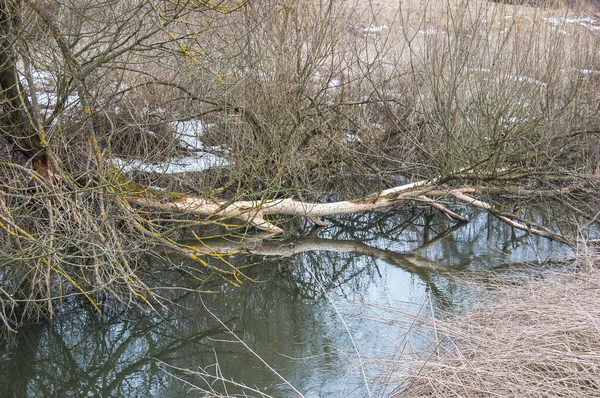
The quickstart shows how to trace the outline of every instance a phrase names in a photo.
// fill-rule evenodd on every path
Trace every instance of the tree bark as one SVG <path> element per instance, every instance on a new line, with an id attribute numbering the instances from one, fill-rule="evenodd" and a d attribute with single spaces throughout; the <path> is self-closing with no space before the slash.
<path id="1" fill-rule="evenodd" d="M 448 191 L 438 191 L 432 183 L 424 181 L 396 187 L 379 192 L 358 200 L 327 203 L 316 203 L 302 202 L 291 198 L 259 201 L 237 201 L 233 203 L 194 197 L 185 197 L 169 202 L 162 202 L 142 196 L 132 196 L 128 197 L 129 202 L 138 206 L 151 208 L 157 210 L 168 211 L 221 218 L 235 218 L 249 223 L 262 231 L 279 234 L 285 231 L 264 219 L 269 215 L 283 215 L 302 216 L 314 219 L 314 218 L 346 214 L 352 214 L 375 210 L 391 206 L 403 201 L 412 200 L 424 202 L 443 212 L 448 216 L 458 221 L 467 221 L 465 218 L 447 209 L 440 203 L 424 195 L 427 194 L 444 194 Z M 468 193 L 474 192 L 473 188 L 461 191 Z"/>
<path id="2" fill-rule="evenodd" d="M 0 5 L 0 87 L 2 106 L 2 115 L 0 119 L 0 138 L 12 146 L 12 150 L 16 152 L 17 163 L 22 163 L 23 158 L 47 162 L 41 149 L 42 140 L 37 129 L 34 125 L 34 120 L 31 105 L 19 79 L 16 65 L 18 60 L 16 56 L 15 45 L 20 23 L 19 13 L 17 11 L 21 3 L 14 1 L 2 1 Z M 5 159 L 10 161 L 15 159 Z"/>

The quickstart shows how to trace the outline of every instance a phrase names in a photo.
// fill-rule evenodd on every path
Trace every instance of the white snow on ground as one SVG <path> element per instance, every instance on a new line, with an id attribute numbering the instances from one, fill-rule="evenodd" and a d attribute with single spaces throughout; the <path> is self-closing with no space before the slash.
<path id="1" fill-rule="evenodd" d="M 203 145 L 201 138 L 206 128 L 211 126 L 195 119 L 186 121 L 172 122 L 170 124 L 174 131 L 174 137 L 179 140 L 179 146 L 186 149 L 197 151 L 194 155 L 181 158 L 173 158 L 167 162 L 146 163 L 139 160 L 126 161 L 119 158 L 113 158 L 112 160 L 115 166 L 123 172 L 139 171 L 143 172 L 163 174 L 171 174 L 189 172 L 200 172 L 211 168 L 224 167 L 229 164 L 226 159 L 208 152 L 204 152 L 201 150 L 212 150 L 225 152 L 220 148 L 208 148 Z"/>
<path id="2" fill-rule="evenodd" d="M 362 25 L 356 27 L 360 32 L 360 37 L 363 38 L 377 38 L 384 30 L 388 30 L 390 28 L 386 25 L 382 25 L 378 26 L 373 25 L 367 26 Z"/>
<path id="3" fill-rule="evenodd" d="M 55 108 L 58 96 L 55 90 L 55 77 L 51 72 L 45 71 L 32 70 L 30 73 L 30 77 L 34 87 L 35 95 L 40 111 L 45 112 L 53 110 Z M 67 108 L 80 103 L 78 95 L 72 94 L 67 97 L 65 106 Z M 19 79 L 24 88 L 28 91 L 25 92 L 29 95 L 29 84 L 27 78 L 23 75 L 19 74 Z"/>
<path id="4" fill-rule="evenodd" d="M 551 17 L 549 18 L 542 18 L 547 22 L 558 27 L 563 26 L 567 24 L 577 24 L 586 28 L 591 31 L 596 31 L 600 30 L 600 21 L 594 18 L 590 17 L 565 18 Z"/>
<path id="5" fill-rule="evenodd" d="M 212 146 L 208 147 L 204 145 L 201 139 L 206 129 L 211 128 L 214 124 L 205 123 L 196 119 L 186 121 L 172 122 L 170 124 L 174 131 L 174 137 L 179 140 L 179 146 L 182 148 L 193 151 L 204 151 L 222 153 L 229 153 L 230 150 L 221 146 Z"/>
<path id="6" fill-rule="evenodd" d="M 491 69 L 478 67 L 466 67 L 465 70 L 473 72 L 491 73 L 492 71 Z"/>
<path id="7" fill-rule="evenodd" d="M 531 83 L 538 85 L 545 86 L 543 87 L 547 86 L 547 83 L 538 80 L 528 76 L 512 75 L 504 75 L 504 77 L 515 81 Z"/>
<path id="8" fill-rule="evenodd" d="M 403 29 L 413 33 L 416 32 L 416 34 L 425 35 L 425 36 L 432 35 L 437 35 L 437 34 L 441 35 L 445 37 L 448 37 L 448 32 L 447 32 L 443 30 L 439 30 L 434 27 L 431 27 L 427 29 L 423 30 L 415 30 L 414 28 L 410 27 L 406 28 L 402 26 L 399 26 L 399 29 Z"/>
<path id="9" fill-rule="evenodd" d="M 438 34 L 438 33 L 442 35 L 447 36 L 447 32 L 443 31 L 438 31 L 436 28 L 432 27 L 425 30 L 420 30 L 417 32 L 418 34 L 429 35 L 434 35 Z"/>
<path id="10" fill-rule="evenodd" d="M 174 131 L 175 138 L 179 140 L 180 147 L 192 150 L 200 150 L 204 147 L 201 139 L 207 126 L 200 121 L 193 119 L 194 120 L 183 121 L 170 123 L 170 124 Z"/>
<path id="11" fill-rule="evenodd" d="M 362 27 L 362 31 L 366 33 L 378 33 L 388 29 L 390 28 L 387 25 L 375 26 L 372 25 L 367 27 Z"/>
<path id="12" fill-rule="evenodd" d="M 499 121 L 504 127 L 509 127 L 517 125 L 526 122 L 527 119 L 523 119 L 512 116 L 507 118 L 503 117 L 500 118 Z"/>
<path id="13" fill-rule="evenodd" d="M 189 172 L 198 172 L 213 168 L 224 167 L 230 164 L 227 160 L 219 156 L 203 151 L 204 150 L 211 150 L 225 152 L 222 148 L 214 147 L 205 147 L 202 142 L 201 138 L 206 128 L 211 127 L 198 120 L 192 120 L 175 122 L 169 123 L 174 131 L 175 138 L 179 140 L 180 147 L 190 150 L 198 151 L 192 155 L 181 158 L 173 158 L 169 161 L 152 163 L 148 163 L 137 160 L 126 161 L 119 158 L 113 158 L 112 160 L 115 166 L 123 172 L 139 171 L 148 173 L 171 174 Z"/>
<path id="14" fill-rule="evenodd" d="M 203 171 L 215 167 L 223 167 L 228 165 L 227 160 L 204 150 L 227 152 L 221 148 L 205 148 L 201 141 L 202 134 L 209 125 L 205 124 L 198 120 L 187 120 L 189 121 L 172 122 L 171 126 L 174 131 L 174 137 L 179 140 L 179 145 L 183 148 L 197 151 L 194 155 L 181 158 L 174 158 L 167 162 L 147 163 L 137 160 L 128 161 L 118 158 L 112 158 L 113 164 L 124 172 L 138 171 L 168 174 Z M 51 72 L 33 70 L 31 74 L 31 80 L 34 86 L 39 107 L 43 110 L 53 109 L 58 98 L 54 88 L 54 77 Z M 142 115 L 163 114 L 167 111 L 161 108 L 151 109 L 143 108 Z M 79 103 L 79 97 L 71 94 L 67 99 L 67 107 Z M 29 87 L 26 77 L 20 74 L 19 78 L 24 87 Z M 146 130 L 148 135 L 157 136 L 153 131 Z M 121 109 L 117 107 L 114 112 L 120 113 Z"/>
<path id="15" fill-rule="evenodd" d="M 339 79 L 331 78 L 330 77 L 332 76 L 325 76 L 323 75 L 318 71 L 313 74 L 312 80 L 315 84 L 317 88 L 321 87 L 325 84 L 327 85 L 326 89 L 336 89 L 341 86 L 341 82 Z"/>
<path id="16" fill-rule="evenodd" d="M 114 166 L 124 172 L 140 171 L 142 172 L 164 174 L 172 174 L 190 172 L 200 172 L 211 168 L 224 167 L 229 164 L 224 158 L 205 152 L 200 152 L 191 156 L 180 158 L 174 158 L 169 161 L 153 163 L 145 163 L 139 160 L 126 161 L 116 157 L 112 159 Z"/>
<path id="17" fill-rule="evenodd" d="M 583 74 L 600 74 L 600 70 L 586 69 L 570 68 L 572 69 L 568 69 L 573 72 L 577 72 Z"/>
<path id="18" fill-rule="evenodd" d="M 35 96 L 37 100 L 38 104 L 41 108 L 49 108 L 53 107 L 56 103 L 57 98 L 57 94 L 53 92 L 37 92 Z"/>
<path id="19" fill-rule="evenodd" d="M 37 92 L 36 95 L 37 102 L 41 109 L 52 109 L 56 106 L 57 96 L 55 92 L 47 91 L 49 92 L 43 91 L 41 92 Z M 79 103 L 79 97 L 76 95 L 69 95 L 67 99 L 65 107 L 69 107 L 78 103 Z"/>
<path id="20" fill-rule="evenodd" d="M 162 115 L 166 113 L 166 112 L 163 108 L 159 107 L 152 109 L 146 108 L 148 107 L 143 107 L 141 111 L 142 115 L 145 116 L 149 116 Z"/>
<path id="21" fill-rule="evenodd" d="M 339 87 L 341 82 L 337 79 L 332 79 L 332 80 L 328 82 L 328 88 L 335 88 Z"/>
<path id="22" fill-rule="evenodd" d="M 54 76 L 50 72 L 33 70 L 31 73 L 31 79 L 35 88 L 38 89 L 43 89 L 48 86 L 54 85 Z M 19 79 L 21 83 L 24 87 L 28 87 L 28 83 L 27 78 L 23 75 L 19 74 Z"/>
<path id="23" fill-rule="evenodd" d="M 360 137 L 356 135 L 351 133 L 345 132 L 341 138 L 341 142 L 344 143 L 348 144 L 349 143 L 356 143 L 354 142 L 362 143 L 363 141 Z"/>

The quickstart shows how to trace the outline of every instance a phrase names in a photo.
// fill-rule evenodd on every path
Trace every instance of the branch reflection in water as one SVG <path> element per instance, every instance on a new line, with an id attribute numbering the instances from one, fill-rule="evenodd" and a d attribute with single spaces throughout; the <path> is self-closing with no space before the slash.
<path id="1" fill-rule="evenodd" d="M 22 330 L 13 345 L 2 347 L 0 364 L 0 396 L 183 396 L 190 390 L 179 378 L 200 386 L 209 374 L 235 380 L 274 396 L 292 395 L 292 391 L 241 344 L 235 342 L 207 312 L 204 305 L 222 321 L 249 347 L 306 396 L 363 394 L 356 358 L 347 334 L 331 304 L 335 305 L 344 319 L 364 359 L 391 357 L 402 340 L 416 348 L 428 343 L 427 336 L 422 336 L 412 317 L 427 302 L 433 313 L 444 313 L 464 301 L 465 288 L 453 282 L 456 272 L 467 275 L 515 262 L 565 258 L 569 254 L 563 245 L 516 231 L 482 213 L 469 214 L 470 223 L 457 225 L 434 213 L 425 212 L 377 212 L 335 218 L 334 226 L 324 230 L 302 231 L 299 238 L 286 241 L 268 241 L 257 237 L 243 241 L 210 240 L 204 242 L 214 251 L 230 255 L 227 260 L 238 267 L 258 263 L 243 270 L 256 281 L 237 288 L 214 281 L 203 283 L 189 274 L 198 272 L 182 259 L 173 257 L 152 263 L 144 277 L 149 286 L 154 286 L 172 305 L 161 313 L 114 312 L 100 317 L 75 300 L 50 324 L 33 326 Z M 367 377 L 375 377 L 379 369 L 367 362 Z M 206 382 L 204 388 L 225 392 L 222 382 L 208 387 Z M 176 369 L 206 370 L 203 377 Z M 228 394 L 238 393 L 241 389 L 229 386 Z"/>

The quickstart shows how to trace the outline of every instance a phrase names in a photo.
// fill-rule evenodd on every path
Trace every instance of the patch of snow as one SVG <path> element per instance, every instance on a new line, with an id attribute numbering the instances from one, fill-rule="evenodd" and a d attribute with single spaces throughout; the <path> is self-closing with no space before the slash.
<path id="1" fill-rule="evenodd" d="M 47 71 L 42 71 L 34 70 L 32 71 L 31 72 L 31 76 L 34 84 L 49 84 L 53 82 L 54 80 L 54 75 L 51 73 Z"/>
<path id="2" fill-rule="evenodd" d="M 366 33 L 379 33 L 385 30 L 389 29 L 389 27 L 387 25 L 375 26 L 372 25 L 367 27 L 362 27 L 362 31 Z"/>
<path id="3" fill-rule="evenodd" d="M 595 31 L 600 30 L 600 21 L 594 18 L 590 17 L 566 18 L 551 17 L 549 18 L 543 18 L 544 20 L 553 25 L 558 26 L 563 26 L 567 24 L 577 24 L 591 31 Z"/>
<path id="4" fill-rule="evenodd" d="M 47 111 L 55 108 L 58 96 L 54 89 L 55 83 L 55 77 L 51 72 L 36 70 L 32 70 L 30 73 L 31 80 L 33 84 L 37 103 L 41 111 Z M 67 96 L 66 100 L 65 107 L 70 107 L 79 103 L 79 97 L 75 94 Z M 24 75 L 19 74 L 19 79 L 24 88 L 28 89 L 29 85 L 27 79 Z M 30 94 L 27 90 L 26 94 Z"/>
<path id="5" fill-rule="evenodd" d="M 491 69 L 479 67 L 468 67 L 464 69 L 471 72 L 475 72 L 490 73 L 493 71 Z"/>
<path id="6" fill-rule="evenodd" d="M 176 122 L 172 122 L 171 126 L 179 135 L 184 136 L 189 136 L 200 137 L 204 134 L 205 126 L 202 122 L 196 119 L 182 121 Z"/>
<path id="7" fill-rule="evenodd" d="M 166 174 L 173 174 L 191 172 L 199 172 L 213 168 L 224 167 L 229 164 L 226 159 L 206 152 L 200 152 L 191 156 L 180 158 L 174 158 L 169 161 L 153 163 L 146 163 L 139 160 L 126 161 L 119 158 L 113 158 L 112 161 L 115 167 L 126 173 L 134 171 L 140 171 L 149 173 Z"/>
<path id="8" fill-rule="evenodd" d="M 583 74 L 600 74 L 600 70 L 586 69 L 570 68 L 569 70 L 573 72 L 577 72 Z"/>
<path id="9" fill-rule="evenodd" d="M 328 82 L 328 87 L 331 88 L 336 88 L 340 86 L 340 80 L 336 79 L 332 79 L 332 80 Z"/>
<path id="10" fill-rule="evenodd" d="M 504 77 L 515 81 L 521 82 L 525 82 L 534 84 L 546 87 L 547 83 L 538 80 L 528 76 L 514 75 L 504 75 Z"/>
<path id="11" fill-rule="evenodd" d="M 312 80 L 320 87 L 325 84 L 327 85 L 327 89 L 334 89 L 340 87 L 341 83 L 342 82 L 338 79 L 333 78 L 330 80 L 328 80 L 330 76 L 324 76 L 318 71 L 313 74 Z"/>
<path id="12" fill-rule="evenodd" d="M 499 120 L 502 125 L 506 127 L 508 127 L 516 125 L 522 123 L 526 121 L 526 119 L 521 119 L 513 116 L 507 118 L 503 117 L 502 116 Z"/>
<path id="13" fill-rule="evenodd" d="M 42 91 L 46 87 L 54 84 L 55 79 L 53 75 L 49 72 L 45 71 L 32 70 L 30 73 L 32 82 L 35 88 Z M 28 83 L 27 78 L 23 75 L 19 73 L 19 79 L 21 83 L 24 87 L 28 87 Z"/>
<path id="14" fill-rule="evenodd" d="M 145 116 L 149 116 L 162 115 L 166 113 L 166 112 L 163 108 L 159 107 L 151 109 L 147 108 L 148 107 L 143 107 L 141 111 L 142 115 Z"/>
<path id="15" fill-rule="evenodd" d="M 356 143 L 354 142 L 362 143 L 363 141 L 360 137 L 354 134 L 345 132 L 341 138 L 341 142 L 344 143 Z"/>
<path id="16" fill-rule="evenodd" d="M 216 153 L 227 154 L 227 155 L 231 154 L 232 151 L 229 149 L 220 145 L 215 145 L 217 146 L 212 146 L 204 147 L 203 149 L 208 152 L 212 153 Z"/>
<path id="17" fill-rule="evenodd" d="M 54 107 L 56 103 L 57 99 L 57 94 L 53 92 L 45 92 L 41 91 L 43 92 L 37 92 L 35 95 L 38 105 L 42 108 L 47 108 Z"/>
<path id="18" fill-rule="evenodd" d="M 36 92 L 35 96 L 38 104 L 41 109 L 53 109 L 56 105 L 58 98 L 57 93 L 50 91 L 43 91 L 39 92 Z M 67 97 L 65 107 L 69 107 L 79 103 L 79 97 L 76 95 L 71 95 Z"/>
<path id="19" fill-rule="evenodd" d="M 438 31 L 436 28 L 432 27 L 431 28 L 424 30 L 420 30 L 417 32 L 418 34 L 429 35 L 435 35 L 439 33 L 440 34 L 446 36 L 447 34 L 447 32 L 443 31 Z"/>
<path id="20" fill-rule="evenodd" d="M 194 119 L 186 121 L 174 122 L 170 123 L 170 124 L 174 131 L 175 138 L 179 140 L 180 147 L 187 149 L 199 150 L 203 149 L 203 145 L 201 138 L 203 135 L 206 127 L 201 121 Z"/>

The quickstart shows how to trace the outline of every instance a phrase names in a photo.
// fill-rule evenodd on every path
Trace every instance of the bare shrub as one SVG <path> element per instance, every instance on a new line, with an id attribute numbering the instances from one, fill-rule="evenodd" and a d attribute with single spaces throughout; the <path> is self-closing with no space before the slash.
<path id="1" fill-rule="evenodd" d="M 308 3 L 274 3 L 262 8 L 247 7 L 241 24 L 231 24 L 232 35 L 246 39 L 238 42 L 240 57 L 229 58 L 218 68 L 231 72 L 209 90 L 222 99 L 212 110 L 217 124 L 207 141 L 232 148 L 233 176 L 243 191 L 263 195 L 271 189 L 302 190 L 307 197 L 322 198 L 324 182 L 345 174 L 382 177 L 391 175 L 428 176 L 443 174 L 462 167 L 493 170 L 509 166 L 529 170 L 593 174 L 599 162 L 592 148 L 598 147 L 597 133 L 578 133 L 594 131 L 598 125 L 597 96 L 598 83 L 592 76 L 598 69 L 598 35 L 585 16 L 570 15 L 571 11 L 556 8 L 506 7 L 487 2 L 466 0 L 453 2 L 427 2 L 423 5 L 405 4 L 379 9 L 371 3 L 322 4 L 314 8 Z"/>
<path id="2" fill-rule="evenodd" d="M 540 167 L 544 161 L 546 167 L 572 167 L 574 158 L 565 159 L 563 155 L 579 153 L 588 146 L 589 137 L 565 138 L 575 130 L 586 130 L 598 124 L 598 113 L 593 111 L 597 96 L 586 91 L 596 85 L 581 84 L 581 75 L 598 67 L 598 57 L 588 51 L 598 43 L 597 35 L 544 11 L 514 10 L 467 1 L 457 7 L 449 6 L 444 10 L 425 5 L 422 10 L 404 10 L 402 26 L 415 26 L 421 19 L 420 15 L 429 15 L 429 20 L 423 21 L 419 30 L 404 29 L 404 36 L 410 49 L 410 70 L 402 74 L 402 67 L 398 67 L 397 74 L 407 76 L 403 79 L 415 95 L 390 108 L 391 123 L 395 126 L 395 148 L 414 148 L 414 162 L 449 170 L 475 164 L 491 169 L 520 162 L 528 167 Z M 589 173 L 594 163 L 580 158 L 582 170 Z M 562 156 L 555 152 L 558 141 L 563 149 Z M 565 24 L 562 31 L 556 26 Z M 446 18 L 439 17 L 443 10 Z M 590 105 L 580 107 L 583 102 Z"/>
<path id="3" fill-rule="evenodd" d="M 127 202 L 126 195 L 154 193 L 157 199 L 173 198 L 168 194 L 131 181 L 135 177 L 116 168 L 114 161 L 117 155 L 150 162 L 176 157 L 181 148 L 174 136 L 171 122 L 191 117 L 189 111 L 172 97 L 173 89 L 158 91 L 156 82 L 171 83 L 180 74 L 189 75 L 189 63 L 196 63 L 203 33 L 236 10 L 239 3 L 186 2 L 182 3 L 109 1 L 103 2 L 73 0 L 60 2 L 41 1 L 8 1 L 0 3 L 0 124 L 4 155 L 0 163 L 0 323 L 3 331 L 13 330 L 24 323 L 39 321 L 52 316 L 54 306 L 67 296 L 80 296 L 100 313 L 102 305 L 140 305 L 151 309 L 160 302 L 159 297 L 141 280 L 136 271 L 143 257 L 163 242 L 175 249 L 180 246 L 170 238 L 169 228 L 156 220 L 162 216 L 138 211 Z M 197 258 L 198 252 L 187 250 L 187 256 L 196 259 L 209 276 L 215 268 Z M 212 222 L 198 220 L 190 224 L 199 227 Z"/>

